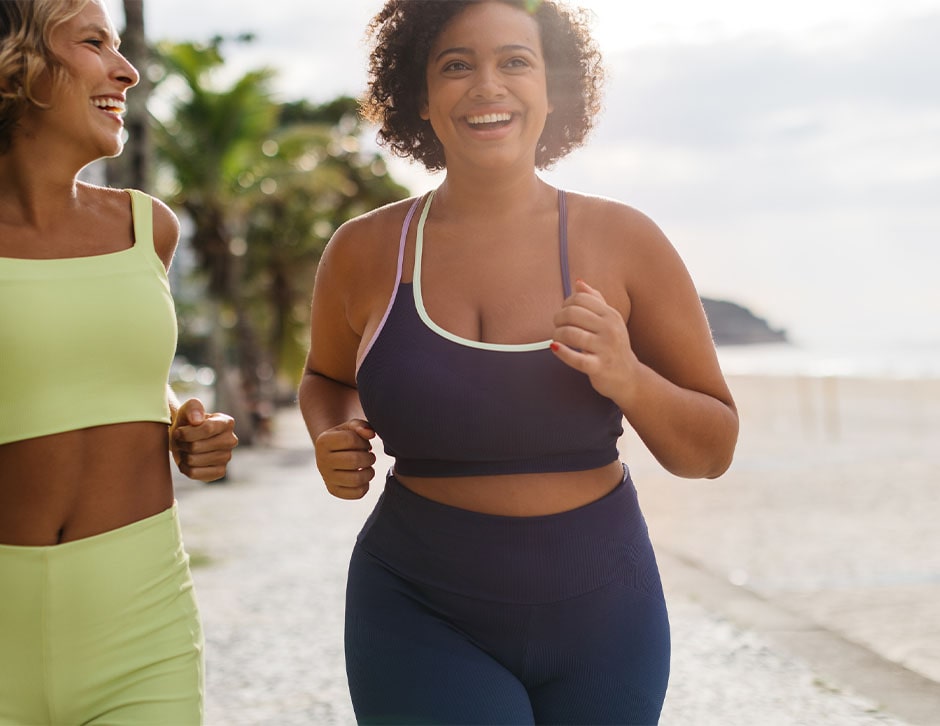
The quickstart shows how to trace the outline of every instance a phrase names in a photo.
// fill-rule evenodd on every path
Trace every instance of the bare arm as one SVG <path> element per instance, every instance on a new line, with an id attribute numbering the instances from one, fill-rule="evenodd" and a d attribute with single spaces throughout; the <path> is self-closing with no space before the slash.
<path id="1" fill-rule="evenodd" d="M 223 413 L 207 413 L 201 401 L 192 398 L 180 404 L 172 388 L 167 384 L 167 396 L 172 422 L 169 431 L 169 448 L 175 462 L 181 472 L 191 479 L 208 482 L 217 480 L 225 476 L 232 452 L 239 442 L 234 430 L 234 418 Z M 169 269 L 178 243 L 180 230 L 178 219 L 168 206 L 159 200 L 153 198 L 153 231 L 154 247 L 165 267 Z"/>
<path id="2" fill-rule="evenodd" d="M 653 223 L 634 212 L 627 224 L 632 240 L 628 264 L 636 271 L 622 288 L 609 287 L 610 302 L 598 289 L 580 281 L 556 317 L 555 352 L 561 360 L 588 375 L 594 388 L 617 403 L 628 421 L 660 463 L 674 475 L 692 478 L 720 476 L 730 465 L 738 434 L 738 415 L 732 398 L 720 370 L 711 336 L 697 292 L 677 253 Z"/>
<path id="3" fill-rule="evenodd" d="M 343 263 L 344 231 L 342 227 L 330 242 L 319 264 L 313 293 L 311 319 L 311 344 L 298 394 L 301 411 L 315 448 L 317 465 L 328 491 L 335 496 L 345 499 L 358 499 L 365 495 L 375 474 L 373 467 L 375 460 L 370 441 L 376 435 L 368 424 L 361 407 L 355 383 L 356 356 L 362 336 L 350 326 L 347 296 L 354 283 L 355 268 Z"/>

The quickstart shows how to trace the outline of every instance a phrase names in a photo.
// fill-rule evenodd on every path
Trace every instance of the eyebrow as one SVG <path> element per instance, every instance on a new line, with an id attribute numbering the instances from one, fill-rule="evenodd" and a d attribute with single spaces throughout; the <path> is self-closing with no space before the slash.
<path id="1" fill-rule="evenodd" d="M 465 55 L 475 55 L 475 50 L 465 47 L 453 47 L 442 50 L 435 58 L 436 62 L 445 56 L 450 54 Z M 533 55 L 537 55 L 531 47 L 521 44 L 508 44 L 495 49 L 499 52 L 525 51 Z"/>

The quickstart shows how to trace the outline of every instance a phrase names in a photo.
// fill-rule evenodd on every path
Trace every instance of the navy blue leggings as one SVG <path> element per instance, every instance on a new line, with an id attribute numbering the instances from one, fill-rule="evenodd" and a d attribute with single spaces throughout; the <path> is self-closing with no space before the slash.
<path id="1" fill-rule="evenodd" d="M 632 482 L 626 472 L 623 483 L 602 499 L 570 512 L 538 517 L 491 516 L 438 504 L 411 492 L 390 475 L 382 496 L 360 535 L 350 563 L 346 611 L 346 666 L 352 700 L 359 724 L 657 724 L 667 688 L 670 653 L 669 626 L 658 570 Z"/>

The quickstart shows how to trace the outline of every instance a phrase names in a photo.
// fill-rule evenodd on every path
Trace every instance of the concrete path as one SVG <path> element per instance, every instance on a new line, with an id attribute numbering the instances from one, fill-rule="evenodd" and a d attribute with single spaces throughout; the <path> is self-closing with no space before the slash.
<path id="1" fill-rule="evenodd" d="M 238 451 L 227 484 L 207 485 L 177 480 L 185 538 L 191 555 L 207 638 L 207 722 L 208 726 L 331 724 L 354 724 L 345 682 L 342 648 L 343 594 L 347 559 L 356 534 L 378 497 L 378 486 L 361 502 L 345 502 L 328 496 L 315 469 L 312 451 L 296 409 L 279 413 L 273 446 Z M 654 538 L 667 591 L 673 630 L 673 666 L 662 726 L 914 725 L 940 725 L 940 687 L 924 675 L 895 663 L 817 619 L 789 593 L 775 599 L 772 587 L 753 587 L 744 570 L 729 572 L 721 538 L 704 529 L 686 541 L 681 534 L 715 501 L 691 504 L 683 483 L 663 482 L 650 462 L 633 449 L 634 472 Z M 682 496 L 687 517 L 681 521 L 674 511 Z M 725 526 L 720 517 L 711 526 Z M 628 438 L 624 448 L 636 447 Z"/>

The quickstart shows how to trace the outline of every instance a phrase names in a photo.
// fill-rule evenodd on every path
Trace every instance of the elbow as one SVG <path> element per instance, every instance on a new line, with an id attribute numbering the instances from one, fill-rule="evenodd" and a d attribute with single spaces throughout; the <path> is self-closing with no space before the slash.
<path id="1" fill-rule="evenodd" d="M 734 449 L 732 448 L 727 455 L 713 462 L 711 467 L 704 472 L 699 478 L 709 479 L 711 480 L 719 478 L 728 471 L 733 461 L 733 457 Z"/>
<path id="2" fill-rule="evenodd" d="M 735 407 L 729 406 L 723 425 L 717 428 L 717 435 L 710 448 L 711 455 L 708 459 L 708 465 L 700 478 L 717 479 L 728 471 L 733 461 L 739 434 L 739 418 Z"/>
<path id="3" fill-rule="evenodd" d="M 737 443 L 739 430 L 739 422 L 737 412 L 733 407 L 729 407 L 720 422 L 710 426 L 706 437 L 693 442 L 681 451 L 675 451 L 675 457 L 668 461 L 660 460 L 661 464 L 672 474 L 678 477 L 690 479 L 716 479 L 726 473 L 732 464 Z"/>
<path id="4" fill-rule="evenodd" d="M 719 478 L 729 469 L 732 462 L 732 455 L 720 458 L 715 456 L 703 456 L 693 461 L 669 462 L 660 460 L 661 465 L 674 476 L 686 479 L 707 479 L 711 480 Z"/>
<path id="5" fill-rule="evenodd" d="M 668 461 L 660 460 L 660 464 L 670 473 L 678 477 L 688 479 L 707 479 L 712 480 L 721 477 L 731 466 L 733 459 L 733 447 L 729 451 L 723 452 L 708 451 L 697 457 L 691 457 L 678 461 Z"/>

